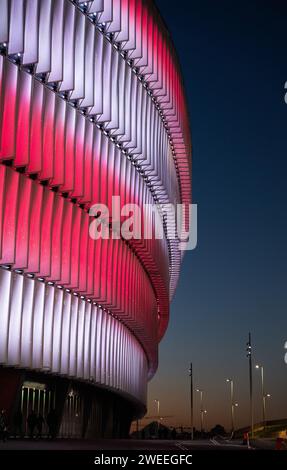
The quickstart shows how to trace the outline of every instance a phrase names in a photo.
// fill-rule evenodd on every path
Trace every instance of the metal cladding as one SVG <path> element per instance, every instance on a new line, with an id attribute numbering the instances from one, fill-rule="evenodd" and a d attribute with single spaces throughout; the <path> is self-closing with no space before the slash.
<path id="1" fill-rule="evenodd" d="M 169 304 L 177 283 L 182 257 L 177 240 L 164 239 L 92 239 L 89 235 L 90 216 L 88 212 L 93 204 L 105 204 L 112 209 L 112 196 L 121 196 L 121 204 L 153 205 L 156 211 L 147 214 L 147 222 L 151 224 L 155 216 L 167 234 L 169 227 L 160 209 L 162 204 L 189 204 L 191 195 L 190 155 L 191 151 L 188 117 L 180 69 L 169 34 L 152 2 L 141 0 L 94 0 L 85 2 L 65 0 L 1 0 L 0 46 L 0 265 L 1 317 L 0 328 L 0 364 L 34 369 L 95 382 L 134 396 L 144 404 L 147 378 L 152 376 L 157 367 L 157 348 L 168 324 Z"/>

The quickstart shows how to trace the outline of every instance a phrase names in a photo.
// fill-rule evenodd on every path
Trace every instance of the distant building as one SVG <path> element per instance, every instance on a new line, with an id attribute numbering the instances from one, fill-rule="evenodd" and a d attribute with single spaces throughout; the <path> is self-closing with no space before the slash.
<path id="1" fill-rule="evenodd" d="M 171 437 L 171 429 L 167 426 L 157 421 L 152 421 L 140 429 L 133 432 L 131 435 L 132 438 L 141 439 L 170 439 Z"/>
<path id="2" fill-rule="evenodd" d="M 42 414 L 45 420 L 43 434 L 48 433 L 47 416 L 56 421 L 57 435 L 67 437 L 108 436 L 126 436 L 132 421 L 145 413 L 147 383 L 157 369 L 158 345 L 167 327 L 170 301 L 176 287 L 182 256 L 177 240 L 167 240 L 167 221 L 159 209 L 161 203 L 190 203 L 190 138 L 186 103 L 178 61 L 168 32 L 152 2 L 143 0 L 35 1 L 3 0 L 1 4 L 0 43 L 0 339 L 0 406 L 6 408 L 10 421 L 18 411 L 26 432 L 26 420 L 32 409 Z M 111 197 L 120 196 L 123 203 L 153 204 L 164 232 L 163 239 L 140 240 L 108 239 L 95 240 L 89 236 L 90 217 L 88 211 L 93 204 L 105 204 L 111 210 Z M 153 214 L 148 214 L 148 222 L 152 223 Z"/>

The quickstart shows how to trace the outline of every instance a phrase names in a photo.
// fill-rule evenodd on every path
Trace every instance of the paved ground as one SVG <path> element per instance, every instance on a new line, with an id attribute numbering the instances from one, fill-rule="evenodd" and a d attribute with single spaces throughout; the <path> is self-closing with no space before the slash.
<path id="1" fill-rule="evenodd" d="M 105 450 L 131 450 L 135 451 L 142 450 L 150 450 L 154 451 L 161 450 L 165 450 L 169 451 L 174 450 L 186 452 L 196 450 L 249 450 L 247 446 L 242 444 L 242 440 L 230 440 L 217 437 L 212 439 L 198 440 L 191 441 L 189 440 L 158 440 L 114 439 L 92 439 L 88 440 L 74 439 L 58 439 L 54 440 L 42 439 L 9 439 L 6 443 L 0 442 L 0 450 L 60 450 L 75 451 L 84 450 L 88 451 Z M 275 439 L 258 439 L 250 441 L 250 450 L 254 449 L 275 450 Z"/>
<path id="2" fill-rule="evenodd" d="M 78 470 L 93 468 L 98 465 L 102 468 L 105 464 L 112 468 L 125 468 L 136 467 L 140 464 L 149 465 L 191 465 L 194 469 L 211 468 L 230 468 L 235 464 L 242 468 L 265 466 L 271 468 L 286 470 L 287 458 L 287 452 L 260 452 L 242 445 L 242 441 L 231 441 L 218 438 L 192 441 L 168 440 L 87 440 L 78 440 L 58 439 L 54 441 L 40 440 L 11 440 L 5 443 L 0 443 L 0 463 L 6 462 L 8 466 L 2 468 L 18 468 L 27 467 L 31 470 L 38 470 L 42 468 Z"/>
<path id="3" fill-rule="evenodd" d="M 240 440 L 231 442 L 219 439 L 188 441 L 168 440 L 135 440 L 131 439 L 113 440 L 106 439 L 92 440 L 57 439 L 53 441 L 44 440 L 11 440 L 4 443 L 0 443 L 0 450 L 73 450 L 71 451 L 84 450 L 90 451 L 97 450 L 165 450 L 182 451 L 184 452 L 196 450 L 247 450 L 247 446 L 243 446 Z"/>

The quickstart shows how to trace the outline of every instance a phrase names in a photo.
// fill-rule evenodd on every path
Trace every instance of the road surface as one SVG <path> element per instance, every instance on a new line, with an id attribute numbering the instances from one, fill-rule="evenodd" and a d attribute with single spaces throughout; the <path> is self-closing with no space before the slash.
<path id="1" fill-rule="evenodd" d="M 146 450 L 156 451 L 161 450 L 182 452 L 187 452 L 195 450 L 248 450 L 247 447 L 242 445 L 241 441 L 237 441 L 231 442 L 222 440 L 218 439 L 188 441 L 170 440 L 145 440 L 123 439 L 99 439 L 93 440 L 57 439 L 52 441 L 46 440 L 29 440 L 31 439 L 17 440 L 11 439 L 4 443 L 0 443 L 0 450 L 69 450 L 73 451 L 82 450 L 92 451 L 101 450 L 131 450 L 135 451 Z"/>

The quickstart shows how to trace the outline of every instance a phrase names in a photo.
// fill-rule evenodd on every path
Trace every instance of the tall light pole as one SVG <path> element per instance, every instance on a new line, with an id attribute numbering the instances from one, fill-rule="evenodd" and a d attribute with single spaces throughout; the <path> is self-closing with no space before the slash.
<path id="1" fill-rule="evenodd" d="M 160 420 L 160 401 L 157 399 L 155 399 L 154 402 L 156 403 L 157 409 L 157 420 L 158 436 L 159 436 Z"/>
<path id="2" fill-rule="evenodd" d="M 200 393 L 200 409 L 201 425 L 201 436 L 203 433 L 203 416 L 204 412 L 203 407 L 203 390 L 199 389 L 196 389 L 197 392 Z"/>
<path id="3" fill-rule="evenodd" d="M 253 437 L 254 422 L 253 401 L 253 377 L 252 356 L 251 335 L 250 331 L 249 334 L 248 341 L 246 345 L 247 356 L 249 364 L 249 385 L 250 405 L 250 419 L 251 437 Z"/>
<path id="4" fill-rule="evenodd" d="M 205 409 L 206 410 L 202 410 L 202 426 L 204 430 L 203 419 L 204 421 L 204 415 L 208 414 L 207 413 L 207 410 Z"/>
<path id="5" fill-rule="evenodd" d="M 270 398 L 272 396 L 268 393 L 265 393 L 263 398 L 264 402 L 264 408 L 265 420 L 266 420 L 266 402 L 266 398 Z M 266 421 L 265 421 L 264 424 L 265 426 Z"/>
<path id="6" fill-rule="evenodd" d="M 266 418 L 265 417 L 266 415 L 265 404 L 266 406 L 265 401 L 264 395 L 265 397 L 264 386 L 264 369 L 262 365 L 256 364 L 255 368 L 260 370 L 261 374 L 261 388 L 262 402 L 262 406 L 263 424 L 264 429 L 265 427 L 265 422 Z"/>
<path id="7" fill-rule="evenodd" d="M 194 429 L 193 420 L 193 376 L 192 363 L 190 363 L 189 375 L 190 377 L 190 416 L 191 434 L 191 440 L 195 439 L 194 438 L 194 432 L 193 427 Z"/>
<path id="8" fill-rule="evenodd" d="M 154 402 L 156 403 L 157 407 L 157 413 L 158 419 L 159 421 L 160 413 L 159 415 L 160 409 L 160 401 L 157 399 L 155 399 Z"/>
<path id="9" fill-rule="evenodd" d="M 233 436 L 234 430 L 234 383 L 232 379 L 228 378 L 227 380 L 226 378 L 226 382 L 230 384 L 230 389 L 231 407 L 231 432 Z"/>

